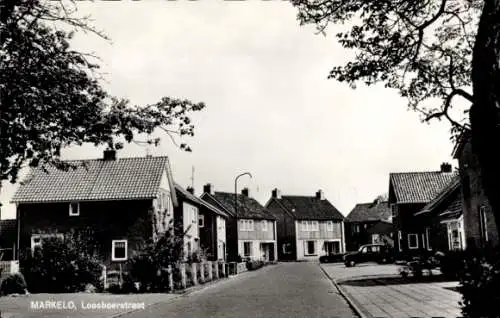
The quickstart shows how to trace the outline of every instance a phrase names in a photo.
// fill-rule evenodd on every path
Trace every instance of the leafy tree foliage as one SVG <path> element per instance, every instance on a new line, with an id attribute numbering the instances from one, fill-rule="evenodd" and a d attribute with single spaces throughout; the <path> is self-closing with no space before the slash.
<path id="1" fill-rule="evenodd" d="M 347 25 L 346 31 L 337 33 L 336 37 L 342 46 L 355 52 L 355 58 L 344 65 L 335 66 L 328 77 L 350 84 L 353 88 L 359 82 L 369 85 L 380 82 L 389 88 L 395 89 L 408 100 L 410 108 L 423 113 L 426 121 L 436 118 L 446 118 L 452 125 L 452 136 L 457 137 L 465 130 L 471 130 L 473 150 L 479 160 L 485 192 L 494 211 L 498 230 L 500 226 L 500 153 L 495 149 L 500 139 L 500 0 L 429 0 L 417 1 L 395 0 L 292 0 L 293 5 L 298 9 L 298 19 L 301 24 L 315 24 L 320 32 L 324 32 L 329 24 Z M 456 103 L 456 98 L 462 98 L 470 107 L 467 111 L 470 118 L 453 118 L 449 111 Z"/>
<path id="2" fill-rule="evenodd" d="M 0 59 L 0 92 L 1 96 L 0 113 L 0 180 L 16 181 L 20 169 L 25 166 L 36 166 L 44 164 L 51 164 L 63 169 L 71 168 L 60 160 L 60 152 L 63 147 L 85 143 L 103 144 L 115 149 L 123 147 L 118 137 L 124 137 L 127 142 L 133 142 L 137 135 L 143 133 L 149 134 L 158 129 L 162 129 L 175 141 L 172 134 L 179 136 L 194 136 L 194 128 L 190 116 L 193 112 L 200 111 L 206 106 L 202 103 L 195 103 L 188 100 L 165 97 L 156 103 L 150 105 L 134 106 L 128 101 L 110 96 L 100 84 L 99 67 L 92 56 L 71 49 L 69 42 L 74 33 L 58 29 L 56 25 L 70 26 L 76 31 L 92 32 L 99 36 L 106 37 L 90 25 L 88 18 L 74 18 L 75 5 L 72 1 L 14 0 L 0 0 L 0 28 L 1 36 Z M 190 151 L 189 145 L 181 144 L 180 148 Z M 158 144 L 158 139 L 146 142 Z"/>

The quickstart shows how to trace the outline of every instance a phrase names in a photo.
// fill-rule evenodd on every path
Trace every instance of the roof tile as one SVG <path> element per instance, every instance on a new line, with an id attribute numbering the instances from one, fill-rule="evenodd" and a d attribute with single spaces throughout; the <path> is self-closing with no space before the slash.
<path id="1" fill-rule="evenodd" d="M 442 191 L 457 175 L 457 172 L 445 173 L 436 170 L 435 172 L 417 172 L 395 173 L 390 173 L 390 183 L 393 187 L 397 203 L 427 203 L 436 197 L 436 195 Z"/>
<path id="2" fill-rule="evenodd" d="M 392 215 L 389 205 L 387 201 L 383 201 L 379 202 L 363 203 L 356 204 L 356 205 L 346 218 L 346 222 L 364 222 L 368 221 L 389 220 Z"/>
<path id="3" fill-rule="evenodd" d="M 344 216 L 326 199 L 321 200 L 313 196 L 281 196 L 281 198 L 277 199 L 289 212 L 293 214 L 296 219 L 305 220 L 343 220 Z"/>
<path id="4" fill-rule="evenodd" d="M 277 219 L 264 208 L 258 201 L 253 198 L 240 194 L 237 195 L 238 208 L 237 213 L 239 219 L 243 218 L 258 219 L 263 219 L 273 220 Z M 220 192 L 216 192 L 211 196 L 214 198 L 228 211 L 234 215 L 235 214 L 234 207 L 235 193 Z"/>
<path id="5" fill-rule="evenodd" d="M 98 159 L 92 160 L 66 161 L 77 168 L 66 171 L 60 170 L 54 167 L 47 167 L 45 172 L 42 168 L 35 168 L 22 183 L 11 200 L 12 203 L 56 202 L 113 200 L 146 199 L 156 197 L 163 172 L 168 163 L 168 157 L 136 157 L 132 158 L 120 158 L 116 160 L 106 160 Z"/>

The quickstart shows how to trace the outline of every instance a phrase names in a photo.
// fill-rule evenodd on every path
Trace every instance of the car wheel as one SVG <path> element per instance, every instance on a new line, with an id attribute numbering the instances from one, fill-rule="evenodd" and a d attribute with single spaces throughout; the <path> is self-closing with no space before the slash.
<path id="1" fill-rule="evenodd" d="M 348 267 L 354 267 L 356 265 L 355 261 L 351 260 L 349 263 L 350 266 Z"/>
<path id="2" fill-rule="evenodd" d="M 381 263 L 382 264 L 386 264 L 387 263 L 387 259 L 386 258 L 382 258 Z"/>

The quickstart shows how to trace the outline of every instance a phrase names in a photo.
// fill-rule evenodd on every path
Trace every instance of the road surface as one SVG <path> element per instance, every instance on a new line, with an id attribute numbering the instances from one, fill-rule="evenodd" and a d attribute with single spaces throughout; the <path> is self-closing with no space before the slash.
<path id="1" fill-rule="evenodd" d="M 271 318 L 280 317 L 292 318 L 317 317 L 337 317 L 348 318 L 357 316 L 322 271 L 317 263 L 302 263 L 281 263 L 277 265 L 272 265 L 255 271 L 244 273 L 177 299 L 169 303 L 162 303 L 150 306 L 144 310 L 122 316 L 123 318 L 156 317 L 184 317 L 188 318 L 207 317 L 233 317 L 237 318 L 252 317 L 267 317 Z"/>

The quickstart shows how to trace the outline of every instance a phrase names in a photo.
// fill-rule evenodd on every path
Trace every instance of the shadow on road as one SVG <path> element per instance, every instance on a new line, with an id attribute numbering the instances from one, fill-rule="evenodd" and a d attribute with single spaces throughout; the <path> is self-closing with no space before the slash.
<path id="1" fill-rule="evenodd" d="M 421 278 L 403 278 L 399 276 L 378 278 L 371 278 L 353 279 L 339 282 L 340 285 L 359 286 L 369 286 L 392 285 L 396 285 L 413 284 L 424 283 L 447 282 L 453 282 L 454 280 L 448 278 L 443 275 L 433 275 L 431 276 L 424 276 Z"/>

